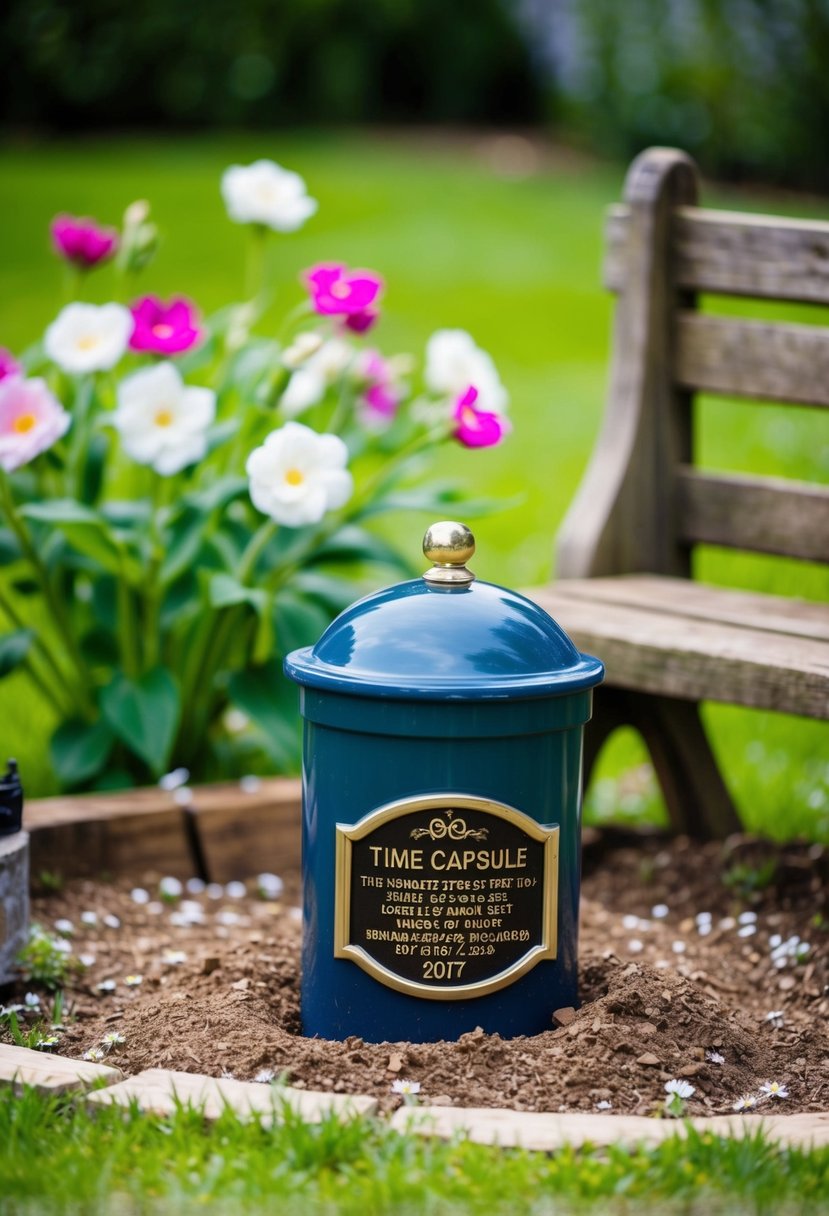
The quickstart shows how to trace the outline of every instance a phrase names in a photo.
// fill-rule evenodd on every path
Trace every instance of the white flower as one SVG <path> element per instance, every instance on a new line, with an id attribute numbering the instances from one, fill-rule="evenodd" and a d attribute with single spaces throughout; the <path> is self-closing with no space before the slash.
<path id="1" fill-rule="evenodd" d="M 632 939 L 627 943 L 627 948 L 630 953 L 640 953 L 644 948 L 643 942 L 639 939 Z"/>
<path id="2" fill-rule="evenodd" d="M 80 916 L 80 919 L 83 924 L 90 926 L 95 926 L 97 923 L 97 916 L 96 912 L 90 910 L 88 911 L 83 911 Z"/>
<path id="3" fill-rule="evenodd" d="M 60 933 L 65 936 L 70 936 L 74 934 L 75 928 L 73 923 L 70 919 L 62 918 L 55 921 L 54 928 Z"/>
<path id="4" fill-rule="evenodd" d="M 685 1080 L 672 1079 L 665 1083 L 664 1088 L 666 1093 L 677 1096 L 681 1099 L 688 1099 L 696 1092 L 695 1087 Z"/>
<path id="5" fill-rule="evenodd" d="M 116 980 L 108 979 L 99 982 L 96 986 L 96 991 L 103 993 L 110 993 L 116 990 Z"/>
<path id="6" fill-rule="evenodd" d="M 257 888 L 259 893 L 263 898 L 273 900 L 279 899 L 283 892 L 284 886 L 283 880 L 278 875 L 268 872 L 260 874 L 257 878 Z"/>
<path id="7" fill-rule="evenodd" d="M 111 1031 L 104 1035 L 101 1041 L 104 1046 L 109 1047 L 120 1045 L 126 1042 L 125 1035 L 118 1031 Z"/>
<path id="8" fill-rule="evenodd" d="M 740 1096 L 734 1103 L 732 1109 L 738 1112 L 742 1112 L 756 1107 L 758 1100 L 756 1096 L 751 1094 Z"/>
<path id="9" fill-rule="evenodd" d="M 237 899 L 242 899 L 246 897 L 247 891 L 245 884 L 240 881 L 231 881 L 226 884 L 225 893 L 228 898 Z"/>
<path id="10" fill-rule="evenodd" d="M 789 1096 L 787 1087 L 777 1082 L 764 1082 L 760 1087 L 762 1095 L 783 1099 Z"/>
<path id="11" fill-rule="evenodd" d="M 669 914 L 669 909 L 667 905 L 663 904 L 658 904 L 651 908 L 651 916 L 655 919 L 665 919 Z"/>
<path id="12" fill-rule="evenodd" d="M 38 994 L 30 992 L 25 994 L 24 1000 L 26 1009 L 38 1010 L 40 1006 L 40 998 Z"/>
<path id="13" fill-rule="evenodd" d="M 162 956 L 162 962 L 167 965 L 178 965 L 184 963 L 187 958 L 186 952 L 179 950 L 166 950 Z"/>
<path id="14" fill-rule="evenodd" d="M 757 920 L 757 913 L 751 910 L 740 913 L 737 919 L 739 925 L 755 924 Z"/>
<path id="15" fill-rule="evenodd" d="M 208 898 L 212 900 L 221 900 L 224 896 L 224 888 L 221 884 L 213 882 L 208 884 L 205 889 L 205 893 Z"/>
<path id="16" fill-rule="evenodd" d="M 313 331 L 306 331 L 297 335 L 291 345 L 283 351 L 282 360 L 285 367 L 294 372 L 321 349 L 324 340 L 321 335 Z"/>
<path id="17" fill-rule="evenodd" d="M 681 954 L 685 952 L 687 947 L 685 942 L 681 940 L 676 940 L 672 942 L 672 951 L 676 954 Z"/>
<path id="18" fill-rule="evenodd" d="M 171 475 L 201 459 L 207 452 L 207 431 L 215 416 L 215 393 L 208 388 L 185 385 L 177 368 L 169 360 L 127 376 L 118 387 L 117 398 L 118 404 L 111 421 L 119 433 L 125 451 L 136 462 L 150 466 L 160 475 Z"/>
<path id="19" fill-rule="evenodd" d="M 599 1111 L 603 1111 L 612 1109 L 612 1102 L 607 1100 L 603 1100 L 596 1103 L 595 1109 Z"/>
<path id="20" fill-rule="evenodd" d="M 163 775 L 159 780 L 158 784 L 161 789 L 167 791 L 173 791 L 186 784 L 190 776 L 190 770 L 184 767 L 179 767 Z"/>
<path id="21" fill-rule="evenodd" d="M 328 387 L 343 375 L 352 361 L 354 352 L 347 342 L 333 337 L 322 345 L 295 370 L 280 400 L 280 407 L 287 418 L 294 418 L 321 401 Z"/>
<path id="22" fill-rule="evenodd" d="M 106 1054 L 102 1048 L 98 1047 L 93 1047 L 84 1052 L 82 1056 L 82 1060 L 93 1062 L 99 1062 L 103 1060 Z"/>
<path id="23" fill-rule="evenodd" d="M 254 1082 L 269 1084 L 275 1079 L 275 1074 L 273 1070 L 268 1068 L 264 1068 L 257 1073 L 253 1078 Z"/>
<path id="24" fill-rule="evenodd" d="M 187 892 L 192 895 L 204 893 L 206 884 L 201 878 L 195 877 L 191 877 L 185 884 Z"/>
<path id="25" fill-rule="evenodd" d="M 86 968 L 88 968 L 94 965 L 96 961 L 96 955 L 92 953 L 81 953 L 78 957 L 80 963 Z"/>
<path id="26" fill-rule="evenodd" d="M 150 897 L 149 892 L 142 888 L 133 888 L 130 894 L 131 898 L 136 904 L 143 905 L 150 902 Z"/>
<path id="27" fill-rule="evenodd" d="M 784 1012 L 781 1009 L 776 1011 L 771 1011 L 765 1015 L 765 1021 L 770 1024 L 773 1028 L 782 1028 L 785 1022 Z"/>
<path id="28" fill-rule="evenodd" d="M 122 925 L 120 920 L 115 914 L 108 914 L 103 917 L 103 922 L 106 927 L 113 929 L 118 929 Z"/>
<path id="29" fill-rule="evenodd" d="M 58 1044 L 60 1036 L 56 1034 L 52 1034 L 44 1037 L 32 1045 L 37 1049 L 43 1049 L 48 1050 Z"/>
<path id="30" fill-rule="evenodd" d="M 102 305 L 71 303 L 65 307 L 47 329 L 44 338 L 44 349 L 48 358 L 66 372 L 74 374 L 88 373 L 112 368 L 126 351 L 134 324 L 132 315 L 128 309 L 116 303 Z"/>
<path id="31" fill-rule="evenodd" d="M 129 974 L 124 978 L 124 982 L 127 987 L 139 987 L 143 981 L 143 976 L 140 974 Z"/>
<path id="32" fill-rule="evenodd" d="M 421 1090 L 421 1084 L 415 1081 L 404 1079 L 397 1079 L 393 1081 L 391 1086 L 392 1092 L 406 1096 L 419 1094 Z"/>
<path id="33" fill-rule="evenodd" d="M 708 1051 L 706 1054 L 706 1061 L 720 1065 L 724 1063 L 725 1059 L 723 1055 L 716 1051 Z"/>
<path id="34" fill-rule="evenodd" d="M 319 434 L 299 423 L 289 422 L 268 436 L 263 445 L 255 449 L 248 458 L 246 468 L 250 481 L 250 495 L 255 507 L 279 523 L 291 528 L 319 522 L 328 511 L 343 506 L 352 493 L 353 484 L 351 475 L 347 469 L 348 451 L 343 441 L 334 434 Z"/>
<path id="35" fill-rule="evenodd" d="M 243 793 L 252 794 L 257 793 L 261 787 L 261 779 L 255 775 L 249 774 L 241 777 L 239 783 L 239 788 Z"/>
<path id="36" fill-rule="evenodd" d="M 224 713 L 223 722 L 225 727 L 230 734 L 238 734 L 248 729 L 250 725 L 250 717 L 242 711 L 236 708 L 230 708 Z"/>
<path id="37" fill-rule="evenodd" d="M 479 391 L 475 408 L 496 413 L 504 412 L 508 403 L 508 396 L 490 355 L 478 347 L 469 333 L 459 329 L 443 329 L 435 332 L 427 342 L 424 378 L 429 389 L 438 394 L 456 397 L 472 385 Z"/>
<path id="38" fill-rule="evenodd" d="M 290 232 L 299 228 L 317 209 L 317 201 L 307 195 L 305 182 L 299 174 L 285 169 L 273 161 L 262 159 L 247 166 L 234 165 L 225 170 L 221 183 L 221 193 L 230 217 L 234 222 L 260 224 L 280 232 Z"/>

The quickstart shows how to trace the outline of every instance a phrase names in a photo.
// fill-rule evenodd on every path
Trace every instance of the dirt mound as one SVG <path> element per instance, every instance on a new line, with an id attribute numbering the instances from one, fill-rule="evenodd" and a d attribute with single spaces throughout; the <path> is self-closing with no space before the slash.
<path id="1" fill-rule="evenodd" d="M 356 1038 L 334 1043 L 300 1035 L 298 877 L 286 877 L 287 900 L 264 902 L 252 893 L 185 894 L 189 904 L 162 904 L 153 898 L 157 880 L 147 876 L 148 900 L 136 903 L 127 885 L 81 882 L 35 902 L 34 915 L 48 927 L 62 917 L 74 923 L 73 950 L 87 958 L 88 968 L 70 994 L 71 1010 L 57 1050 L 78 1056 L 115 1029 L 125 1037 L 109 1054 L 127 1073 L 158 1066 L 252 1080 L 263 1070 L 287 1074 L 294 1086 L 376 1094 L 386 1108 L 400 1100 L 391 1091 L 396 1078 L 420 1082 L 422 1101 L 533 1110 L 647 1113 L 663 1105 L 665 1081 L 684 1078 L 694 1087 L 689 1114 L 730 1112 L 736 1099 L 772 1080 L 788 1087 L 788 1099 L 767 1099 L 761 1110 L 804 1111 L 829 1108 L 829 1057 L 826 1030 L 829 942 L 819 880 L 823 856 L 813 850 L 789 849 L 773 858 L 782 883 L 747 893 L 723 882 L 722 846 L 700 847 L 681 840 L 613 850 L 593 859 L 585 877 L 581 932 L 581 1009 L 550 1010 L 550 1030 L 536 1036 L 505 1040 L 476 1029 L 455 1042 L 368 1044 Z M 725 860 L 737 855 L 743 867 L 748 846 L 735 842 Z"/>

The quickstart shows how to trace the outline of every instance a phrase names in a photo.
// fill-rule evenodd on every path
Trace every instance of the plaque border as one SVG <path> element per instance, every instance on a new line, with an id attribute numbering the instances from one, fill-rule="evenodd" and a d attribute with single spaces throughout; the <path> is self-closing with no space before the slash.
<path id="1" fill-rule="evenodd" d="M 507 986 L 531 970 L 539 961 L 556 959 L 558 943 L 559 825 L 543 826 L 520 810 L 500 801 L 463 793 L 406 797 L 383 805 L 354 824 L 336 823 L 334 951 L 334 958 L 349 959 L 382 984 L 406 994 L 432 1000 L 459 1000 L 483 996 Z M 389 820 L 411 813 L 439 809 L 478 810 L 494 815 L 513 824 L 544 846 L 544 880 L 542 892 L 542 939 L 506 969 L 489 978 L 462 985 L 434 985 L 406 979 L 376 961 L 364 948 L 349 942 L 351 893 L 352 843 L 361 840 Z"/>

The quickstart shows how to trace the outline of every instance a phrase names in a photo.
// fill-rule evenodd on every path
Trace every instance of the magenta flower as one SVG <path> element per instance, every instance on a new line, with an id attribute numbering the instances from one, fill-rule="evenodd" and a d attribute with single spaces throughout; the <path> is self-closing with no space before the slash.
<path id="1" fill-rule="evenodd" d="M 379 352 L 367 349 L 362 357 L 360 370 L 366 382 L 361 398 L 364 421 L 369 427 L 390 423 L 396 414 L 402 395 L 401 386 L 395 382 L 389 365 Z"/>
<path id="2" fill-rule="evenodd" d="M 367 308 L 362 311 L 344 316 L 342 323 L 345 328 L 356 334 L 361 335 L 367 332 L 371 329 L 378 319 L 380 311 L 376 308 Z"/>
<path id="3" fill-rule="evenodd" d="M 173 298 L 167 306 L 158 297 L 147 295 L 131 305 L 134 327 L 129 343 L 131 350 L 166 355 L 173 355 L 185 352 L 194 346 L 203 336 L 203 331 L 198 324 L 198 315 L 195 305 L 184 297 Z"/>
<path id="4" fill-rule="evenodd" d="M 453 434 L 463 446 L 470 447 L 487 447 L 497 445 L 509 430 L 507 419 L 500 415 L 492 412 L 475 409 L 475 404 L 478 397 L 478 390 L 471 385 L 456 401 L 453 417 L 456 424 Z"/>
<path id="5" fill-rule="evenodd" d="M 7 472 L 11 472 L 32 460 L 62 437 L 69 427 L 71 419 L 41 378 L 27 380 L 14 376 L 0 381 L 0 466 Z"/>
<path id="6" fill-rule="evenodd" d="M 51 225 L 51 233 L 54 247 L 57 253 L 82 270 L 87 270 L 109 259 L 117 250 L 119 239 L 117 230 L 98 225 L 94 220 L 86 218 L 77 218 L 64 214 L 55 217 Z"/>
<path id="7" fill-rule="evenodd" d="M 23 370 L 22 367 L 8 350 L 0 347 L 0 382 L 8 378 L 13 377 L 20 376 Z"/>
<path id="8" fill-rule="evenodd" d="M 362 326 L 367 329 L 376 317 L 376 309 L 372 308 L 383 287 L 383 280 L 375 272 L 360 270 L 351 271 L 343 264 L 322 264 L 310 268 L 304 275 L 304 280 L 311 294 L 313 307 L 318 314 L 336 316 L 363 317 L 357 324 Z M 366 314 L 372 314 L 369 320 Z"/>

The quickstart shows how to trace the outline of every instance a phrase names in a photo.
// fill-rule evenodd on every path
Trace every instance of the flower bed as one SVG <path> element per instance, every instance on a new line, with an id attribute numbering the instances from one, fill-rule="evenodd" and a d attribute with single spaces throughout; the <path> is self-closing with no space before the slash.
<path id="1" fill-rule="evenodd" d="M 81 879 L 35 901 L 34 916 L 52 935 L 61 934 L 86 968 L 67 985 L 64 1024 L 54 1049 L 71 1056 L 97 1051 L 129 1073 L 156 1066 L 263 1081 L 287 1072 L 293 1086 L 375 1094 L 386 1108 L 399 1102 L 638 1114 L 676 1110 L 676 1099 L 688 1115 L 827 1110 L 829 1106 L 829 1056 L 826 1032 L 829 945 L 825 924 L 825 857 L 813 847 L 777 849 L 744 838 L 702 848 L 681 839 L 610 848 L 600 842 L 586 851 L 581 948 L 581 1009 L 552 1011 L 549 1032 L 508 1042 L 473 1029 L 457 1043 L 371 1045 L 354 1038 L 338 1044 L 299 1035 L 299 875 L 206 888 L 147 877 L 104 884 Z M 33 991 L 42 1011 L 52 1009 L 46 989 L 29 980 L 17 989 L 17 1004 Z M 37 1010 L 18 1013 L 23 1027 L 35 1024 Z"/>

